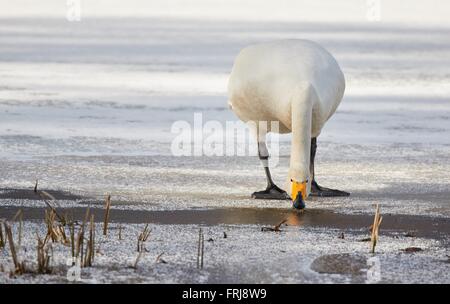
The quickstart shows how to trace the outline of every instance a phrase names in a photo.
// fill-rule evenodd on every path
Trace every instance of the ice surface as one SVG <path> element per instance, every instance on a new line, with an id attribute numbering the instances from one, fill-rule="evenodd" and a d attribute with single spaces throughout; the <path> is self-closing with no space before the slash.
<path id="1" fill-rule="evenodd" d="M 361 236 L 346 230 L 346 239 L 338 239 L 339 231 L 328 229 L 306 229 L 295 227 L 283 227 L 280 233 L 262 232 L 257 225 L 223 226 L 203 227 L 205 241 L 204 256 L 204 268 L 200 270 L 196 265 L 198 233 L 198 225 L 150 225 L 151 233 L 145 246 L 147 251 L 141 258 L 136 270 L 131 268 L 137 256 L 136 247 L 137 236 L 143 229 L 145 225 L 126 225 L 122 227 L 122 240 L 118 240 L 118 226 L 112 223 L 107 237 L 103 237 L 101 224 L 97 224 L 96 253 L 94 259 L 94 268 L 82 268 L 81 278 L 84 283 L 276 283 L 367 283 L 367 263 L 360 274 L 352 275 L 345 272 L 341 274 L 317 273 L 310 268 L 311 263 L 320 256 L 331 254 L 348 254 L 358 259 L 368 260 L 372 255 L 368 253 L 369 243 L 360 241 Z M 444 244 L 440 241 L 399 236 L 382 236 L 376 251 L 380 267 L 380 283 L 449 283 L 450 273 Z M 53 244 L 53 260 L 54 274 L 37 276 L 32 274 L 10 277 L 7 272 L 0 272 L 0 283 L 45 282 L 67 282 L 67 271 L 70 267 L 65 264 L 71 256 L 70 247 L 59 244 Z M 22 260 L 27 260 L 28 267 L 34 269 L 36 260 L 35 251 L 36 242 L 35 231 L 44 234 L 44 224 L 25 222 L 22 249 L 19 255 Z M 3 267 L 8 270 L 12 262 L 6 251 L 0 251 Z M 405 253 L 400 250 L 413 246 L 422 248 L 422 252 L 411 254 Z M 162 258 L 168 264 L 156 263 L 157 256 L 163 253 Z M 227 233 L 227 238 L 223 238 L 223 232 Z"/>

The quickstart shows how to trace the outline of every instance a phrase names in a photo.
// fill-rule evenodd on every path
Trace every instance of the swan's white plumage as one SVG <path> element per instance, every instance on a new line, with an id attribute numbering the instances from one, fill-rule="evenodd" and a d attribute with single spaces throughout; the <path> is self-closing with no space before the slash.
<path id="1" fill-rule="evenodd" d="M 290 172 L 290 177 L 299 180 L 306 180 L 309 176 L 309 159 L 310 139 L 319 135 L 325 123 L 335 111 L 343 96 L 345 88 L 345 81 L 344 76 L 338 64 L 331 54 L 319 45 L 307 40 L 282 40 L 249 46 L 240 51 L 236 59 L 229 79 L 228 90 L 230 106 L 237 116 L 245 122 L 250 121 L 278 121 L 280 125 L 280 133 L 293 132 Z"/>

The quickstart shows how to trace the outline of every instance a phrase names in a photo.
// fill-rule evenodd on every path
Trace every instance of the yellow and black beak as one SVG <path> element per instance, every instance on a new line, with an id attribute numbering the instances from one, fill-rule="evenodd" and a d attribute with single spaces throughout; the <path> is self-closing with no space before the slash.
<path id="1" fill-rule="evenodd" d="M 291 197 L 293 201 L 293 204 L 294 208 L 299 209 L 303 209 L 306 207 L 305 202 L 307 195 L 307 181 L 302 182 L 298 182 L 293 180 L 291 180 L 292 184 L 291 189 Z"/>

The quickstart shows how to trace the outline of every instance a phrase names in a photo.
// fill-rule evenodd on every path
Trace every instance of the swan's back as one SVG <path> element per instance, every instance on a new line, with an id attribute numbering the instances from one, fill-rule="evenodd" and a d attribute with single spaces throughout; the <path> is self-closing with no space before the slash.
<path id="1" fill-rule="evenodd" d="M 301 83 L 311 84 L 315 89 L 320 100 L 322 113 L 327 118 L 333 114 L 342 98 L 345 88 L 345 79 L 338 64 L 331 54 L 318 44 L 307 40 L 280 40 L 267 43 L 252 45 L 241 50 L 236 59 L 230 76 L 228 88 L 229 97 L 233 108 L 238 107 L 237 111 L 238 116 L 245 116 L 245 112 L 255 111 L 264 111 L 268 113 L 276 113 L 280 111 L 285 111 L 284 105 L 288 103 L 292 94 L 292 90 Z"/>

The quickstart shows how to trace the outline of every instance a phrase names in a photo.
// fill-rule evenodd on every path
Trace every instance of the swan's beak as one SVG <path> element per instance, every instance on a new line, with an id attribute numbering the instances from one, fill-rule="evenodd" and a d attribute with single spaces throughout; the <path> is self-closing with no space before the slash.
<path id="1" fill-rule="evenodd" d="M 307 195 L 307 181 L 301 182 L 299 182 L 292 180 L 291 197 L 293 201 L 295 201 L 299 192 L 301 192 L 302 198 L 304 200 L 306 199 Z"/>

